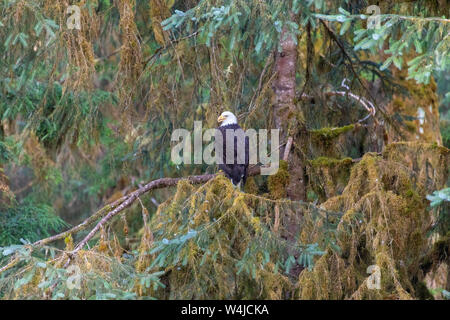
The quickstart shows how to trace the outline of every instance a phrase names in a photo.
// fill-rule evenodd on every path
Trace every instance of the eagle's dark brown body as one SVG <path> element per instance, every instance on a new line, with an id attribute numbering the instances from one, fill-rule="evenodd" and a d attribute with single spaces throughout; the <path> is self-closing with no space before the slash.
<path id="1" fill-rule="evenodd" d="M 234 134 L 238 129 L 242 130 L 238 124 L 231 124 L 229 125 L 225 125 L 218 128 L 222 135 L 223 141 L 223 151 L 221 155 L 222 163 L 223 164 L 219 164 L 219 169 L 223 171 L 228 178 L 231 179 L 234 185 L 238 185 L 242 181 L 241 187 L 244 186 L 247 178 L 249 161 L 249 138 L 245 136 L 245 139 L 238 139 L 238 135 L 234 135 L 234 141 L 233 148 L 234 152 L 233 157 L 233 163 L 227 164 L 226 157 L 226 149 L 229 144 L 231 149 L 230 141 L 227 142 L 227 130 L 231 130 Z M 245 161 L 238 161 L 238 144 L 243 143 L 245 140 L 245 145 L 244 149 L 245 155 L 240 158 Z"/>

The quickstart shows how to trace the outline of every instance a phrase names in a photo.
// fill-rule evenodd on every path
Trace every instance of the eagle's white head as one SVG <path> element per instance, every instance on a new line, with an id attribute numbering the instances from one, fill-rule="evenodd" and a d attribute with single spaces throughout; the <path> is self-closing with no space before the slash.
<path id="1" fill-rule="evenodd" d="M 226 111 L 222 113 L 217 120 L 220 124 L 220 126 L 224 126 L 233 124 L 237 124 L 237 119 L 235 115 L 231 112 L 230 111 Z"/>

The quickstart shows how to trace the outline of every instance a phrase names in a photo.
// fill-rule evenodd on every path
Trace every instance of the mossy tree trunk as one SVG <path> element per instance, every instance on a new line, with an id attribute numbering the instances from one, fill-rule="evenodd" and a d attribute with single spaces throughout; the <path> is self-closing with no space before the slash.
<path id="1" fill-rule="evenodd" d="M 274 94 L 273 114 L 275 127 L 281 131 L 280 142 L 285 143 L 290 135 L 289 120 L 293 114 L 295 109 L 296 85 L 297 51 L 297 46 L 293 35 L 287 35 L 284 28 L 281 37 L 280 44 L 281 52 L 275 51 L 275 71 L 277 75 L 273 86 Z M 302 159 L 296 153 L 292 152 L 288 158 L 290 179 L 286 190 L 289 198 L 293 200 L 306 200 L 306 195 L 305 172 Z M 284 155 L 284 145 L 280 150 L 280 155 Z"/>
<path id="2" fill-rule="evenodd" d="M 297 43 L 293 35 L 288 35 L 285 27 L 281 35 L 280 44 L 281 51 L 275 51 L 275 68 L 276 76 L 273 87 L 274 93 L 273 115 L 275 127 L 280 130 L 280 140 L 281 144 L 287 143 L 289 137 L 292 137 L 292 120 L 295 109 L 296 85 L 297 53 Z M 289 182 L 285 188 L 287 196 L 292 200 L 306 200 L 306 190 L 304 161 L 297 152 L 285 153 L 285 148 L 289 152 L 289 147 L 287 144 L 280 148 L 280 156 L 284 158 L 288 163 Z M 299 224 L 294 220 L 298 217 L 291 217 L 292 220 L 287 228 L 288 234 L 287 241 L 295 243 L 295 235 L 299 233 Z M 304 268 L 296 262 L 288 274 L 293 278 L 297 278 Z M 291 255 L 298 259 L 298 254 L 293 250 L 289 250 Z M 294 149 L 294 145 L 300 143 L 297 141 L 293 141 L 292 149 Z"/>

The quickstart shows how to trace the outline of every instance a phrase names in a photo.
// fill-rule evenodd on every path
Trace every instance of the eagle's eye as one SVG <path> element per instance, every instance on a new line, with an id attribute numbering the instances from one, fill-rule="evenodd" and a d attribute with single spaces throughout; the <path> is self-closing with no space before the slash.
<path id="1" fill-rule="evenodd" d="M 222 121 L 226 120 L 227 116 L 222 114 L 222 116 L 221 114 L 217 120 L 219 123 L 224 122 Z"/>

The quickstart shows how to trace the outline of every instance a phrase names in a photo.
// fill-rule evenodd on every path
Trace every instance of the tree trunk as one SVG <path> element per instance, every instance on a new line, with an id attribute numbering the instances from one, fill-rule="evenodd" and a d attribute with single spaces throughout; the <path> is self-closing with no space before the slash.
<path id="1" fill-rule="evenodd" d="M 299 155 L 295 150 L 294 146 L 296 142 L 291 132 L 289 124 L 296 120 L 293 116 L 295 111 L 296 81 L 297 53 L 297 47 L 295 39 L 291 36 L 285 36 L 287 29 L 283 29 L 280 41 L 281 52 L 275 51 L 275 67 L 276 77 L 273 88 L 274 92 L 274 101 L 273 108 L 274 122 L 277 129 L 280 129 L 280 143 L 285 143 L 286 145 L 280 149 L 280 155 L 288 162 L 289 182 L 286 188 L 287 195 L 292 200 L 306 200 L 305 175 L 305 171 L 302 160 Z M 295 243 L 299 231 L 298 218 L 292 216 L 287 231 L 286 237 L 289 242 Z M 296 262 L 289 272 L 290 277 L 296 280 L 304 268 Z M 296 250 L 290 248 L 288 253 L 298 259 L 299 256 Z M 300 124 L 295 123 L 296 127 Z"/>
<path id="2" fill-rule="evenodd" d="M 280 140 L 281 143 L 286 143 L 290 134 L 288 125 L 290 116 L 292 116 L 295 110 L 296 82 L 297 50 L 296 40 L 290 35 L 286 36 L 286 28 L 282 33 L 280 41 L 281 52 L 275 51 L 275 71 L 277 75 L 274 84 L 273 89 L 275 94 L 274 99 L 273 110 L 275 127 L 281 131 Z M 289 178 L 289 185 L 285 188 L 290 199 L 295 200 L 306 200 L 305 171 L 301 157 L 295 152 L 290 152 L 288 158 L 290 180 Z M 280 151 L 280 155 L 284 155 L 284 146 Z M 295 146 L 296 142 L 294 139 L 293 143 Z"/>

